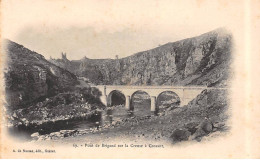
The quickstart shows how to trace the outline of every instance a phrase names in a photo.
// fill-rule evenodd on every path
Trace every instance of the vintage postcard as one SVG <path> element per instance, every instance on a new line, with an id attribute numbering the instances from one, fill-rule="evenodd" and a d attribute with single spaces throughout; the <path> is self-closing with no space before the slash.
<path id="1" fill-rule="evenodd" d="M 255 61 L 259 61 L 258 36 L 260 1 L 240 0 L 185 0 L 181 1 L 173 0 L 107 0 L 53 0 L 1 0 L 1 7 L 1 94 L 1 116 L 0 157 L 5 158 L 256 158 L 260 158 L 259 103 L 258 81 L 259 67 Z"/>

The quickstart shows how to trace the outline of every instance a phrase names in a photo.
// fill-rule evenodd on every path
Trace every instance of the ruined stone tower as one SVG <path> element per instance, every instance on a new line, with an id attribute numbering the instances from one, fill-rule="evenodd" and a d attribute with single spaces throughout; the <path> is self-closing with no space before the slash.
<path id="1" fill-rule="evenodd" d="M 62 53 L 64 52 L 60 53 L 62 54 L 62 59 L 63 59 L 67 60 L 66 53 Z"/>

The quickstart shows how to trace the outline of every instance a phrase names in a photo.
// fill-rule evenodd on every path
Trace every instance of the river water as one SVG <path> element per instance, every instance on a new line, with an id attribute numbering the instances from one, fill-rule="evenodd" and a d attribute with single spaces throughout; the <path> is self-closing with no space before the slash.
<path id="1" fill-rule="evenodd" d="M 143 104 L 137 104 L 135 105 L 135 109 L 132 111 L 128 111 L 124 106 L 120 105 L 111 107 L 106 110 L 102 112 L 97 112 L 87 119 L 68 120 L 66 121 L 58 121 L 54 123 L 52 122 L 46 123 L 37 128 L 35 127 L 27 127 L 23 126 L 17 127 L 12 127 L 8 128 L 8 130 L 9 134 L 21 141 L 28 141 L 32 140 L 31 135 L 32 134 L 38 131 L 40 135 L 48 134 L 54 132 L 56 132 L 62 130 L 81 130 L 85 129 L 96 128 L 109 123 L 111 124 L 113 121 L 117 121 L 121 120 L 125 118 L 129 118 L 135 116 L 144 116 L 151 115 L 155 114 L 150 111 L 150 105 L 148 105 L 144 102 Z"/>
<path id="2" fill-rule="evenodd" d="M 37 131 L 40 135 L 49 134 L 53 132 L 57 132 L 61 130 L 80 130 L 94 128 L 102 127 L 102 125 L 106 124 L 110 124 L 115 121 L 119 121 L 125 118 L 129 118 L 134 116 L 139 117 L 147 116 L 152 115 L 156 115 L 156 113 L 150 111 L 151 103 L 150 97 L 143 93 L 135 96 L 132 105 L 133 110 L 130 111 L 126 110 L 125 106 L 121 105 L 113 106 L 114 107 L 109 107 L 105 110 L 101 112 L 97 112 L 90 117 L 86 119 L 69 120 L 63 121 L 51 122 L 43 124 L 39 127 L 24 127 L 26 126 L 14 127 L 8 128 L 9 134 L 15 137 L 19 140 L 28 141 L 32 140 L 31 135 Z M 166 94 L 162 99 L 158 99 L 158 103 L 168 101 L 172 103 L 176 102 L 172 100 L 172 94 Z M 161 106 L 157 105 L 160 109 L 161 111 Z"/>

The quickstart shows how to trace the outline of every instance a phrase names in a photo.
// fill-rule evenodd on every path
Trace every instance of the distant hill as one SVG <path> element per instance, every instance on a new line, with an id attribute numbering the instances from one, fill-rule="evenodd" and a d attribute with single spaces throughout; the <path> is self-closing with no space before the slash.
<path id="1" fill-rule="evenodd" d="M 85 58 L 78 60 L 71 61 L 67 59 L 51 59 L 50 61 L 58 66 L 62 67 L 79 76 L 88 77 L 90 81 L 96 84 L 119 85 L 202 85 L 224 87 L 228 86 L 228 80 L 230 72 L 230 68 L 232 47 L 232 36 L 229 32 L 222 28 L 220 28 L 196 37 L 186 39 L 171 43 L 166 44 L 153 49 L 137 53 L 128 57 L 119 59 L 101 59 L 103 60 Z"/>
<path id="2" fill-rule="evenodd" d="M 49 62 L 41 55 L 28 49 L 23 46 L 9 40 L 4 40 L 5 49 L 4 49 L 7 56 L 7 61 L 5 69 L 5 87 L 7 98 L 7 104 L 13 108 L 13 109 L 17 109 L 22 106 L 29 104 L 33 101 L 52 96 L 60 92 L 68 90 L 78 82 L 76 76 L 70 72 L 55 65 Z"/>

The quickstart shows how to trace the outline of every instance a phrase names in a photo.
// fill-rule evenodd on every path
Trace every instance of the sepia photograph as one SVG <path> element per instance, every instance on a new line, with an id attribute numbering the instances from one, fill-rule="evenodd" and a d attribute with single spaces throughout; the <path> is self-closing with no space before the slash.
<path id="1" fill-rule="evenodd" d="M 259 150 L 250 151 L 259 145 L 260 140 L 253 142 L 251 132 L 259 133 L 259 129 L 247 130 L 251 114 L 248 105 L 252 87 L 248 85 L 248 71 L 249 38 L 246 34 L 251 26 L 247 16 L 250 16 L 252 4 L 248 1 L 211 1 L 207 0 L 163 1 L 152 0 L 132 1 L 111 0 L 107 1 L 98 1 L 64 0 L 58 1 L 41 0 L 37 1 L 27 0 L 2 0 L 1 5 L 1 80 L 3 85 L 1 93 L 1 158 L 255 158 L 259 157 Z"/>

